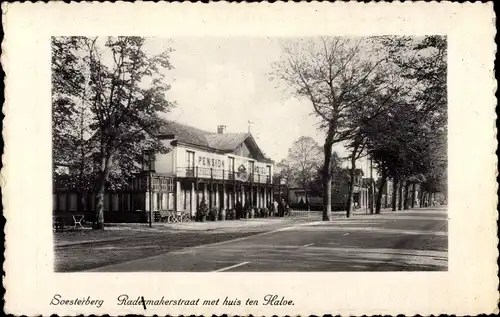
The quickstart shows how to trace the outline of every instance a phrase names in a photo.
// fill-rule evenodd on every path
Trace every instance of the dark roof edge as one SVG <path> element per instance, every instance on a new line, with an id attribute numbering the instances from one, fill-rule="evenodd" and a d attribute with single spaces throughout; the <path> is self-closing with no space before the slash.
<path id="1" fill-rule="evenodd" d="M 264 162 L 275 164 L 274 163 L 274 161 L 266 157 L 264 153 L 261 149 L 259 145 L 257 143 L 255 139 L 251 133 L 247 133 L 247 135 L 244 141 L 243 141 L 244 143 L 247 139 L 251 139 L 251 140 L 255 145 L 257 149 L 260 153 L 262 156 L 264 158 L 259 161 Z"/>
<path id="2" fill-rule="evenodd" d="M 195 148 L 209 151 L 217 153 L 225 154 L 229 152 L 229 151 L 218 149 L 210 147 L 204 146 L 197 144 L 186 142 L 175 140 L 177 144 L 182 145 L 189 146 Z"/>

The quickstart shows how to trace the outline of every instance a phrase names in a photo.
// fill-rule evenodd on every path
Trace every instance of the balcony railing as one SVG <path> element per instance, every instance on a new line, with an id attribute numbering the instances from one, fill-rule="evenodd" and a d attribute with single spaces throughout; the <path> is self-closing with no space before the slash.
<path id="1" fill-rule="evenodd" d="M 179 167 L 176 171 L 177 177 L 199 178 L 202 179 L 229 180 L 237 180 L 256 183 L 267 184 L 271 183 L 271 177 L 266 174 L 261 174 L 255 173 L 246 175 L 247 177 L 240 175 L 236 172 L 227 170 L 214 168 L 194 167 Z"/>

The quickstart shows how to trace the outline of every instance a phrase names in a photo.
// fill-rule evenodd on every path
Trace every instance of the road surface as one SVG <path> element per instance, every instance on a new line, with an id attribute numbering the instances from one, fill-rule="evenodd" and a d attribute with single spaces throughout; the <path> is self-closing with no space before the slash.
<path id="1" fill-rule="evenodd" d="M 330 222 L 314 221 L 292 223 L 289 226 L 220 242 L 183 248 L 157 255 L 116 264 L 102 266 L 89 271 L 112 272 L 166 272 L 179 271 L 202 272 L 276 272 L 353 271 L 446 271 L 448 254 L 447 222 L 448 218 L 445 206 L 436 208 L 418 209 L 409 211 L 387 212 L 380 215 L 356 215 L 350 219 L 337 218 Z"/>

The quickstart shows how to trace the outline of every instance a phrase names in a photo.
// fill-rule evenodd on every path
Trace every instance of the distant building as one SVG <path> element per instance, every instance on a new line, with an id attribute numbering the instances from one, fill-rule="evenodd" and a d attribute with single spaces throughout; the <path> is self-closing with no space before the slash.
<path id="1" fill-rule="evenodd" d="M 393 194 L 393 183 L 392 179 L 387 179 L 382 189 L 381 206 L 383 208 L 387 208 L 391 207 Z M 380 178 L 377 182 L 377 189 L 379 188 L 380 180 Z"/>
<path id="2" fill-rule="evenodd" d="M 350 169 L 346 168 L 341 170 L 333 181 L 331 200 L 332 206 L 332 210 L 337 211 L 342 210 L 346 210 L 349 191 L 349 179 Z M 299 205 L 301 201 L 307 203 L 311 209 L 318 210 L 323 209 L 323 197 L 322 192 L 314 191 L 300 187 L 292 182 L 289 184 L 288 193 L 288 198 L 291 205 Z M 355 209 L 364 208 L 368 208 L 369 194 L 369 178 L 363 178 L 364 173 L 363 173 L 362 169 L 355 169 L 353 196 L 353 205 Z"/>

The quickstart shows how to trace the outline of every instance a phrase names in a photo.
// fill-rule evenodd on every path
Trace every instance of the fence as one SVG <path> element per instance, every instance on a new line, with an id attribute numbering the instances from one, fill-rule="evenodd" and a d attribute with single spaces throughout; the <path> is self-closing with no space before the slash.
<path id="1" fill-rule="evenodd" d="M 291 209 L 290 208 L 289 215 L 291 217 L 315 217 L 320 216 L 322 215 L 322 211 L 305 210 Z"/>

